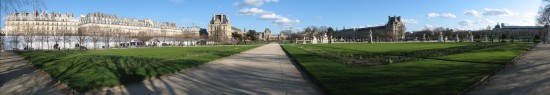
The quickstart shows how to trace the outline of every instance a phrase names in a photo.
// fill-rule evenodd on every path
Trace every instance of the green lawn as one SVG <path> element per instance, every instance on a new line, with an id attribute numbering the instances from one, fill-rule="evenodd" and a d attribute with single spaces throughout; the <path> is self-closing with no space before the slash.
<path id="1" fill-rule="evenodd" d="M 405 94 L 428 95 L 433 94 L 439 95 L 444 94 L 446 95 L 455 94 L 478 81 L 483 77 L 503 65 L 502 64 L 510 61 L 525 50 L 531 47 L 534 44 L 520 43 L 510 43 L 506 44 L 498 43 L 483 43 L 483 45 L 472 43 L 387 43 L 382 44 L 341 44 L 297 45 L 282 45 L 282 47 L 296 59 L 314 78 L 322 83 L 332 94 L 341 95 L 346 95 L 350 94 L 355 95 L 374 95 L 384 94 L 386 95 Z M 364 67 L 344 64 L 334 58 L 327 58 L 323 55 L 318 54 L 336 54 L 333 52 L 346 52 L 358 55 L 365 54 L 376 54 L 384 56 L 403 57 L 410 57 L 416 60 L 406 60 L 396 63 Z M 437 56 L 418 57 L 414 55 L 427 55 L 423 52 L 435 53 Z M 326 50 L 333 53 L 314 53 L 310 50 Z M 464 50 L 461 52 L 452 52 L 449 50 L 459 51 Z M 363 59 L 370 57 L 369 55 L 365 55 Z M 442 54 L 446 55 L 440 56 Z"/>
<path id="2" fill-rule="evenodd" d="M 463 46 L 473 44 L 471 43 L 398 43 L 400 44 L 392 43 L 387 43 L 367 44 L 362 44 L 347 43 L 343 44 L 307 44 L 302 46 L 311 47 L 321 47 L 325 49 L 328 48 L 333 48 L 343 50 L 350 50 L 354 51 L 371 52 L 379 53 L 386 52 L 397 52 L 404 51 L 421 50 L 430 49 L 445 48 L 450 47 Z"/>
<path id="3" fill-rule="evenodd" d="M 176 47 L 154 48 L 117 49 L 105 50 L 75 51 L 29 51 L 17 52 L 31 62 L 36 67 L 40 68 L 51 75 L 55 79 L 69 86 L 70 88 L 81 91 L 104 87 L 114 86 L 126 83 L 141 81 L 148 78 L 152 78 L 173 73 L 217 59 L 225 57 L 253 48 L 260 46 L 261 45 L 250 45 L 246 46 L 221 46 L 199 47 Z"/>

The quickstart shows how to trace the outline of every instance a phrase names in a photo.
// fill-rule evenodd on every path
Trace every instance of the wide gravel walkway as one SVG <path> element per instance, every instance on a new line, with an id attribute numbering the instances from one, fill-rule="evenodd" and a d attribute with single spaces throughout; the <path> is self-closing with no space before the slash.
<path id="1" fill-rule="evenodd" d="M 159 78 L 158 79 L 146 80 L 140 83 L 130 84 L 104 89 L 101 91 L 93 91 L 87 93 L 94 94 L 118 94 L 163 95 L 173 94 L 184 95 L 215 95 L 242 94 L 265 95 L 284 95 L 288 94 L 293 95 L 317 95 L 322 94 L 320 90 L 295 67 L 278 44 L 269 44 L 251 50 L 209 63 L 200 66 L 180 73 Z"/>
<path id="2" fill-rule="evenodd" d="M 475 89 L 468 94 L 479 95 L 550 95 L 550 44 L 539 44 L 533 49 L 517 59 L 514 63 L 507 66 L 504 70 L 499 72 L 490 78 L 486 84 L 479 87 Z"/>
<path id="3" fill-rule="evenodd" d="M 52 82 L 52 79 L 45 73 L 38 70 L 29 65 L 27 61 L 22 57 L 10 52 L 0 52 L 0 95 L 57 95 L 70 94 L 71 90 L 61 85 L 56 84 L 56 82 Z"/>

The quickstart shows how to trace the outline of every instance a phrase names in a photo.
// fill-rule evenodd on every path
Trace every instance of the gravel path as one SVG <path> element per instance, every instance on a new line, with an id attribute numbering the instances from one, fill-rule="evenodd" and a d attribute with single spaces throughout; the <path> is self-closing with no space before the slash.
<path id="1" fill-rule="evenodd" d="M 172 94 L 185 95 L 216 95 L 239 94 L 268 95 L 283 95 L 287 94 L 296 95 L 317 95 L 322 94 L 320 90 L 295 67 L 278 44 L 268 44 L 245 52 L 209 63 L 180 73 L 159 78 L 158 79 L 146 80 L 140 83 L 124 85 L 111 88 L 107 88 L 100 91 L 92 91 L 87 93 L 94 94 L 109 94 L 124 95 L 128 94 L 153 95 L 168 95 Z"/>
<path id="2" fill-rule="evenodd" d="M 66 94 L 70 93 L 70 90 L 60 85 L 58 85 L 54 82 L 52 80 L 47 74 L 36 69 L 30 66 L 27 61 L 23 58 L 13 53 L 9 52 L 0 52 L 0 95 L 53 95 Z"/>
<path id="3" fill-rule="evenodd" d="M 517 59 L 514 63 L 507 66 L 506 69 L 499 72 L 490 78 L 487 83 L 477 88 L 468 94 L 479 95 L 550 95 L 550 44 L 539 44 L 533 49 Z"/>

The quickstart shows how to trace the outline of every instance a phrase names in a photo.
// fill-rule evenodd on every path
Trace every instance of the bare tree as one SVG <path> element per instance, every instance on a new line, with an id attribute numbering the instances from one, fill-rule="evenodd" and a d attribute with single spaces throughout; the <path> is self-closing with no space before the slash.
<path id="1" fill-rule="evenodd" d="M 113 34 L 116 34 L 112 32 L 114 32 L 117 30 L 112 29 L 108 29 L 110 30 L 102 33 L 103 39 L 104 44 L 105 42 L 105 47 L 108 48 L 110 48 L 110 44 L 112 41 Z"/>
<path id="2" fill-rule="evenodd" d="M 160 41 L 161 46 L 165 46 L 162 44 L 167 42 L 166 41 L 167 37 L 168 39 L 167 30 L 161 30 L 160 35 L 161 39 L 162 37 L 161 43 Z M 158 39 L 158 38 L 157 37 L 157 39 Z"/>
<path id="3" fill-rule="evenodd" d="M 87 34 L 85 32 L 90 29 L 86 28 L 80 28 L 78 31 L 77 35 L 78 39 L 77 38 L 79 49 L 82 49 L 81 45 L 82 47 L 87 38 Z"/>
<path id="4" fill-rule="evenodd" d="M 114 35 L 114 40 L 116 44 L 115 47 L 121 48 L 120 47 L 122 46 L 120 46 L 124 38 L 123 39 L 124 33 L 122 30 L 118 29 L 114 29 L 114 32 L 112 33 L 116 33 Z"/>
<path id="5" fill-rule="evenodd" d="M 25 35 L 24 34 L 23 38 L 26 44 L 25 47 L 27 49 L 29 49 L 33 47 L 32 45 L 35 39 L 35 35 L 36 31 L 31 31 L 34 30 L 29 27 L 25 27 L 25 33 L 24 31 Z"/>
<path id="6" fill-rule="evenodd" d="M 53 36 L 52 36 L 55 43 L 54 45 L 54 49 L 59 49 L 60 51 L 61 47 L 59 46 L 60 42 L 64 41 L 63 40 L 63 35 L 65 30 L 64 29 L 60 30 L 59 29 L 55 31 L 53 31 Z"/>
<path id="7" fill-rule="evenodd" d="M 5 13 L 20 10 L 22 6 L 23 7 L 29 6 L 33 8 L 34 10 L 38 10 L 46 7 L 43 1 L 41 0 L 1 0 L 0 3 L 0 7 L 1 11 Z"/>
<path id="8" fill-rule="evenodd" d="M 68 43 L 69 45 L 71 41 L 72 43 L 73 35 L 74 35 L 72 31 L 69 29 L 68 29 L 62 32 L 63 34 L 62 33 L 63 37 L 63 47 L 66 48 L 67 48 L 66 44 Z M 70 45 L 69 46 L 70 48 Z"/>
<path id="9" fill-rule="evenodd" d="M 97 26 L 91 26 L 90 29 L 90 31 L 87 31 L 91 34 L 89 35 L 94 47 L 92 48 L 97 49 L 97 42 L 99 42 L 99 39 L 100 41 L 102 35 L 101 35 L 100 31 L 101 33 L 101 27 Z"/>
<path id="10" fill-rule="evenodd" d="M 11 12 L 21 10 L 21 7 L 30 7 L 34 9 L 35 10 L 39 10 L 45 8 L 45 5 L 43 1 L 41 0 L 0 0 L 0 17 L 3 17 L 2 14 Z M 4 44 L 4 39 L 7 33 L 0 33 L 0 50 L 3 50 Z M 16 35 L 12 35 L 15 36 L 21 36 L 22 34 L 17 33 Z M 17 38 L 16 40 L 18 40 Z M 19 43 L 18 41 L 17 43 Z"/>
<path id="11" fill-rule="evenodd" d="M 131 41 L 133 38 L 135 34 L 132 33 L 128 31 L 124 32 L 122 32 L 122 38 L 125 43 L 123 44 L 126 45 L 131 46 Z"/>
<path id="12" fill-rule="evenodd" d="M 150 35 L 152 34 L 145 32 L 147 31 L 141 31 L 136 34 L 138 35 L 135 35 L 135 39 L 136 38 L 142 42 L 142 44 L 145 44 L 145 42 L 151 40 L 154 36 L 155 35 Z"/>
<path id="13" fill-rule="evenodd" d="M 50 49 L 50 41 L 53 36 L 54 36 L 53 29 L 53 27 L 51 30 L 45 31 L 44 35 L 43 36 L 45 40 L 43 41 L 46 41 L 46 49 Z"/>
<path id="14" fill-rule="evenodd" d="M 542 0 L 544 5 L 543 5 L 540 7 L 538 15 L 536 19 L 537 23 L 535 24 L 542 25 L 546 25 L 550 24 L 550 0 Z"/>
<path id="15" fill-rule="evenodd" d="M 22 30 L 21 29 L 17 29 L 17 31 L 13 32 L 12 31 L 11 37 L 12 35 L 12 39 L 11 42 L 13 46 L 14 44 L 14 47 L 13 47 L 16 51 L 19 47 L 20 41 L 19 37 L 20 38 L 22 34 L 21 35 Z"/>

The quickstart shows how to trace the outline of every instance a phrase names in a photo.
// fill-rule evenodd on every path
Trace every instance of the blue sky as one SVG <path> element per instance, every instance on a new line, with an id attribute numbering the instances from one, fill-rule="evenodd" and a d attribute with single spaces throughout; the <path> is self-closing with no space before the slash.
<path id="1" fill-rule="evenodd" d="M 229 14 L 234 27 L 250 29 L 255 29 L 262 32 L 265 28 L 270 28 L 274 33 L 294 27 L 291 29 L 302 29 L 305 27 L 313 25 L 318 26 L 331 26 L 340 28 L 345 27 L 349 28 L 356 27 L 365 27 L 386 24 L 388 16 L 401 16 L 406 23 L 408 31 L 418 30 L 440 26 L 456 29 L 478 29 L 487 27 L 489 25 L 494 26 L 497 22 L 504 23 L 508 25 L 535 25 L 534 19 L 541 4 L 541 0 L 43 0 L 45 1 L 48 12 L 73 12 L 77 15 L 95 12 L 102 12 L 110 14 L 115 14 L 121 17 L 144 19 L 152 19 L 156 21 L 165 21 L 177 23 L 180 26 L 189 26 L 196 25 L 206 29 L 213 13 L 219 14 L 220 13 Z"/>

